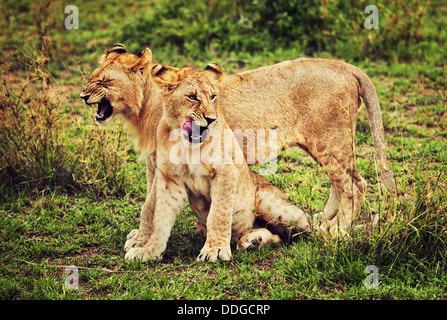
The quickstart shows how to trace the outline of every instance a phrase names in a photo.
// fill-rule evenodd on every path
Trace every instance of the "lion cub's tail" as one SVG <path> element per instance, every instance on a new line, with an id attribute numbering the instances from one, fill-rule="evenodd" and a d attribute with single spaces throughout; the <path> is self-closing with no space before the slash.
<path id="1" fill-rule="evenodd" d="M 376 159 L 384 183 L 390 192 L 394 192 L 396 188 L 396 183 L 393 172 L 387 165 L 387 157 L 386 153 L 387 145 L 383 126 L 381 109 L 379 99 L 377 93 L 373 84 L 367 75 L 359 69 L 355 67 L 354 75 L 357 79 L 360 85 L 359 93 L 365 103 L 369 118 L 372 137 L 375 150 Z"/>

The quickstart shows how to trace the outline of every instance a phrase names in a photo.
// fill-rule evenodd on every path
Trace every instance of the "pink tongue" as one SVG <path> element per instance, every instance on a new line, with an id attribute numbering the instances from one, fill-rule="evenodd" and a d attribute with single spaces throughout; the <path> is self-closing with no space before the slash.
<path id="1" fill-rule="evenodd" d="M 106 107 L 102 106 L 99 108 L 101 108 L 100 113 L 101 116 L 103 116 L 106 110 Z"/>
<path id="2" fill-rule="evenodd" d="M 182 131 L 185 136 L 189 136 L 192 132 L 192 120 L 190 119 L 186 121 L 185 121 L 183 125 L 182 126 Z"/>
<path id="3" fill-rule="evenodd" d="M 200 137 L 200 127 L 194 123 L 192 119 L 188 119 L 190 120 L 185 121 L 183 125 L 182 126 L 182 132 L 185 136 L 189 136 L 190 134 L 193 138 L 197 138 L 196 139 Z"/>

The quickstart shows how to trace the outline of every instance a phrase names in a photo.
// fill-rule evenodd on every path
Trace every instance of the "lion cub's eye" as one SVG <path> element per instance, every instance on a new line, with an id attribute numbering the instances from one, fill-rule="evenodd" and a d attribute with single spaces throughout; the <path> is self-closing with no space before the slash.
<path id="1" fill-rule="evenodd" d="M 194 95 L 187 95 L 187 99 L 191 101 L 198 101 L 198 100 L 197 96 L 193 94 Z"/>
<path id="2" fill-rule="evenodd" d="M 212 95 L 211 97 L 211 101 L 214 101 L 216 99 L 216 95 Z"/>

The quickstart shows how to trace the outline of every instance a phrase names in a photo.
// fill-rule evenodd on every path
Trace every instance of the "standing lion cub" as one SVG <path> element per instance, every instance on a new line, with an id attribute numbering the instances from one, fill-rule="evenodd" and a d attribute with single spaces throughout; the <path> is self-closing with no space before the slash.
<path id="1" fill-rule="evenodd" d="M 177 216 L 189 197 L 192 210 L 206 234 L 206 241 L 197 259 L 202 261 L 229 260 L 231 256 L 230 241 L 237 240 L 237 249 L 242 250 L 279 242 L 281 237 L 265 228 L 255 228 L 255 221 L 262 220 L 283 236 L 288 237 L 292 233 L 307 231 L 310 227 L 307 215 L 300 209 L 288 203 L 282 191 L 249 169 L 242 152 L 230 128 L 226 122 L 223 111 L 219 105 L 219 93 L 214 84 L 222 77 L 222 69 L 217 63 L 212 63 L 200 73 L 190 68 L 174 69 L 155 64 L 152 70 L 153 80 L 162 91 L 163 111 L 156 133 L 156 147 L 157 153 L 155 177 L 156 181 L 156 202 L 153 220 L 153 231 L 145 246 L 132 248 L 126 253 L 126 259 L 141 259 L 145 261 L 160 257 L 165 250 L 170 233 Z"/>

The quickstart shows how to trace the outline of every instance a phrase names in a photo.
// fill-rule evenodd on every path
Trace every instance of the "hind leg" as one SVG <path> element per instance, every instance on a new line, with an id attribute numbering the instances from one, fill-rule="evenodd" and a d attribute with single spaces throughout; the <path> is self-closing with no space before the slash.
<path id="1" fill-rule="evenodd" d="M 313 218 L 313 223 L 318 224 L 323 221 L 328 221 L 334 218 L 338 209 L 340 205 L 340 198 L 338 194 L 337 190 L 334 184 L 331 184 L 329 199 L 323 211 L 314 215 Z"/>
<path id="2" fill-rule="evenodd" d="M 330 233 L 336 236 L 339 232 L 344 233 L 351 227 L 351 223 L 357 216 L 359 214 L 366 190 L 366 183 L 357 171 L 355 167 L 353 168 L 339 161 L 337 164 L 332 166 L 333 169 L 329 174 L 331 182 L 331 191 L 334 187 L 339 197 L 339 209 L 337 214 L 330 221 L 328 227 Z"/>
<path id="3" fill-rule="evenodd" d="M 257 229 L 253 229 L 245 234 L 237 243 L 237 249 L 240 251 L 250 250 L 253 249 L 257 249 L 263 246 L 280 242 L 281 240 L 279 236 L 271 233 L 268 229 L 264 228 Z"/>
<path id="4" fill-rule="evenodd" d="M 268 189 L 259 191 L 257 196 L 258 200 L 257 213 L 259 218 L 263 219 L 273 231 L 278 234 L 283 238 L 288 240 L 295 234 L 309 231 L 310 227 L 308 216 L 304 211 L 289 203 L 283 193 L 275 187 L 271 186 Z"/>

